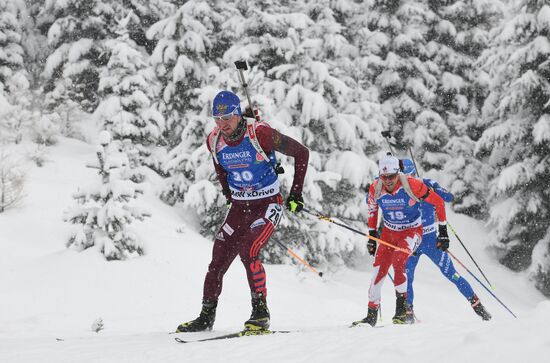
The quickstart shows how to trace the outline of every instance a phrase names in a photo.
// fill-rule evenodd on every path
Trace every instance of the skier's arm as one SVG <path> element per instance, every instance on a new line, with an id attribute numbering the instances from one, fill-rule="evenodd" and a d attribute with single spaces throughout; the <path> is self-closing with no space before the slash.
<path id="1" fill-rule="evenodd" d="M 231 203 L 231 194 L 227 180 L 227 174 L 225 170 L 218 164 L 213 160 L 213 162 L 217 176 L 222 188 L 222 192 L 229 204 L 230 201 Z"/>
<path id="2" fill-rule="evenodd" d="M 369 231 L 376 231 L 378 226 L 378 206 L 377 201 L 374 196 L 375 196 L 375 185 L 381 181 L 377 180 L 371 184 L 367 198 L 368 219 L 367 223 Z"/>
<path id="3" fill-rule="evenodd" d="M 431 204 L 435 207 L 436 215 L 440 224 L 446 224 L 446 213 L 445 209 L 444 200 L 435 192 L 429 188 L 421 181 L 415 178 L 409 177 L 408 179 L 412 192 L 421 200 Z"/>
<path id="4" fill-rule="evenodd" d="M 222 188 L 222 192 L 229 204 L 230 201 L 231 203 L 231 194 L 229 186 L 227 179 L 227 173 L 221 166 L 221 165 L 216 163 L 213 158 L 213 163 L 216 173 L 218 179 L 220 183 Z M 207 138 L 207 147 L 210 153 L 210 145 L 209 138 Z"/>
<path id="5" fill-rule="evenodd" d="M 276 130 L 266 126 L 262 126 L 256 128 L 256 132 L 261 148 L 267 153 L 272 151 L 276 151 L 294 158 L 294 178 L 290 192 L 297 195 L 301 195 L 309 158 L 309 150 L 299 142 L 281 133 Z"/>
<path id="6" fill-rule="evenodd" d="M 433 189 L 445 202 L 449 202 L 453 201 L 454 197 L 454 195 L 450 192 L 441 186 L 435 181 L 430 179 L 423 179 L 424 183 L 429 187 Z"/>

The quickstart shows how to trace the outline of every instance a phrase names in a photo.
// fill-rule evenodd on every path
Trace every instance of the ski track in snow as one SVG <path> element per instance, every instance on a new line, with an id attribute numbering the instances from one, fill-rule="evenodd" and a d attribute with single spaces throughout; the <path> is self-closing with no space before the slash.
<path id="1" fill-rule="evenodd" d="M 365 316 L 372 259 L 365 257 L 365 267 L 359 270 L 341 269 L 322 279 L 307 271 L 300 272 L 293 266 L 267 266 L 269 298 L 273 329 L 297 331 L 291 333 L 184 344 L 174 342 L 175 334 L 168 334 L 181 322 L 194 318 L 199 313 L 203 279 L 210 257 L 211 243 L 186 226 L 180 211 L 163 204 L 155 197 L 153 187 L 142 199 L 154 216 L 134 226 L 145 242 L 147 256 L 123 262 L 108 262 L 93 248 L 81 253 L 64 248 L 70 225 L 62 221 L 62 212 L 73 202 L 71 196 L 78 186 L 97 176 L 84 165 L 94 157 L 95 147 L 75 140 L 61 139 L 60 144 L 49 151 L 49 161 L 41 168 L 29 168 L 25 199 L 21 206 L 0 215 L 0 242 L 4 250 L 0 257 L 0 362 L 243 362 L 250 361 L 273 362 L 404 362 L 546 362 L 550 353 L 550 336 L 546 324 L 550 319 L 550 302 L 535 290 L 525 275 L 511 272 L 493 260 L 483 243 L 488 239 L 483 224 L 470 218 L 450 212 L 450 221 L 496 288 L 495 293 L 520 319 L 515 319 L 461 267 L 456 268 L 471 284 L 493 316 L 491 322 L 482 322 L 473 312 L 466 301 L 425 257 L 420 260 L 415 281 L 415 312 L 422 322 L 411 326 L 395 326 L 390 323 L 396 299 L 389 279 L 384 284 L 382 305 L 383 327 L 379 329 L 365 327 L 347 328 L 350 323 Z M 214 332 L 178 334 L 181 339 L 190 340 L 212 337 L 238 331 L 250 313 L 250 299 L 243 269 L 238 258 L 226 274 Z M 451 235 L 451 251 L 481 279 L 480 274 L 456 240 Z M 91 331 L 91 324 L 101 316 L 106 328 L 97 333 Z"/>

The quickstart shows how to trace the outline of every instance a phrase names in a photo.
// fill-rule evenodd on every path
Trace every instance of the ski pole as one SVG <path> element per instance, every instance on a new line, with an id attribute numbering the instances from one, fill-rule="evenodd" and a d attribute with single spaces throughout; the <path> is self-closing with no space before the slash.
<path id="1" fill-rule="evenodd" d="M 357 230 L 342 223 L 339 223 L 327 216 L 322 215 L 316 212 L 313 212 L 305 208 L 301 209 L 307 213 L 320 219 L 347 229 L 353 232 L 361 235 L 367 238 L 367 239 L 371 239 L 376 241 L 381 244 L 392 248 L 396 250 L 404 253 L 408 255 L 412 255 L 413 253 L 406 249 L 395 246 L 385 241 L 375 237 L 371 236 L 370 235 Z"/>
<path id="2" fill-rule="evenodd" d="M 411 158 L 413 162 L 413 164 L 420 178 L 420 176 L 419 169 L 415 160 L 412 150 L 412 149 L 409 145 L 408 149 L 411 156 Z"/>
<path id="3" fill-rule="evenodd" d="M 388 145 L 391 153 L 395 156 L 394 151 L 392 147 L 392 143 L 389 140 L 390 137 L 391 139 L 391 134 L 389 130 L 388 130 L 380 132 L 384 138 L 385 138 Z"/>
<path id="4" fill-rule="evenodd" d="M 248 70 L 248 68 L 247 64 L 245 60 L 239 60 L 234 62 L 235 65 L 239 73 L 239 78 L 244 89 L 248 102 L 250 108 L 253 114 L 257 121 L 260 121 L 259 116 L 260 115 L 255 112 L 254 108 L 250 95 L 248 91 L 248 84 L 246 81 L 245 75 L 244 74 L 244 70 Z"/>
<path id="5" fill-rule="evenodd" d="M 458 235 L 448 220 L 447 224 L 454 235 L 458 240 L 470 258 L 486 281 L 488 283 L 492 290 L 495 290 L 494 286 L 493 286 L 484 273 L 467 248 Z M 418 171 L 419 170 L 416 165 L 415 159 L 411 148 L 409 146 L 409 152 L 414 165 L 418 175 L 419 175 L 420 178 L 420 175 Z"/>
<path id="6" fill-rule="evenodd" d="M 253 104 L 248 89 L 248 84 L 245 77 L 244 71 L 249 69 L 245 60 L 239 60 L 234 62 L 235 65 L 239 73 L 239 78 L 241 83 L 243 87 L 248 101 L 249 107 L 255 120 L 259 123 L 261 120 L 259 110 L 255 109 Z M 274 165 L 272 164 L 273 169 L 276 174 L 282 174 L 285 172 L 280 162 L 278 162 Z M 262 150 L 260 145 L 256 138 L 250 140 L 253 144 L 256 150 Z M 267 155 L 261 154 L 265 158 Z"/>
<path id="7" fill-rule="evenodd" d="M 272 238 L 271 240 L 277 243 L 280 247 L 284 249 L 293 257 L 308 268 L 309 270 L 313 272 L 317 275 L 322 278 L 323 274 L 323 273 L 316 270 L 308 263 L 303 259 L 296 254 L 293 250 L 288 247 L 287 248 L 284 244 L 277 240 Z"/>
<path id="8" fill-rule="evenodd" d="M 464 265 L 458 258 L 451 253 L 451 251 L 447 250 L 446 252 L 458 263 L 488 292 L 515 318 L 517 318 L 517 317 L 500 299 L 488 288 Z"/>
<path id="9" fill-rule="evenodd" d="M 493 285 L 492 285 L 480 267 L 477 263 L 464 244 L 452 226 L 448 221 L 447 224 L 454 235 L 460 243 L 468 255 L 475 265 L 489 285 L 494 292 L 495 289 Z"/>

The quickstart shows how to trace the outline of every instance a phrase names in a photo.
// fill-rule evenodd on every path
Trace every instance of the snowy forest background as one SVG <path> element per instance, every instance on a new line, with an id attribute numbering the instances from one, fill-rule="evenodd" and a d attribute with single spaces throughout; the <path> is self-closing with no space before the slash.
<path id="1" fill-rule="evenodd" d="M 550 293 L 550 0 L 497 1 L 493 0 L 295 0 L 235 0 L 215 1 L 147 0 L 1 0 L 0 5 L 0 216 L 24 197 L 25 176 L 21 163 L 22 156 L 39 167 L 48 160 L 48 151 L 59 137 L 77 138 L 98 145 L 96 162 L 86 165 L 99 170 L 97 181 L 90 186 L 74 185 L 75 204 L 67 207 L 64 217 L 73 230 L 66 246 L 82 250 L 97 245 L 107 259 L 123 259 L 145 253 L 139 238 L 127 225 L 148 217 L 148 212 L 133 205 L 153 173 L 162 177 L 163 183 L 154 187 L 160 199 L 183 210 L 182 218 L 200 222 L 201 234 L 212 236 L 227 210 L 219 189 L 204 139 L 214 126 L 209 114 L 211 100 L 220 89 L 230 89 L 245 99 L 233 61 L 248 60 L 250 92 L 264 119 L 280 131 L 304 143 L 312 152 L 303 196 L 307 207 L 365 230 L 364 190 L 377 174 L 376 160 L 389 149 L 381 131 L 391 130 L 398 156 L 407 157 L 412 150 L 423 176 L 434 177 L 456 195 L 451 209 L 487 222 L 493 231 L 489 243 L 497 260 L 514 271 L 529 271 L 537 288 L 549 297 Z M 365 239 L 324 222 L 289 215 L 282 223 L 276 237 L 305 255 L 311 262 L 353 265 L 355 257 L 365 253 Z M 267 246 L 263 259 L 275 263 L 285 262 L 284 250 Z M 293 178 L 292 162 L 282 157 L 286 172 L 281 178 L 285 198 Z"/>

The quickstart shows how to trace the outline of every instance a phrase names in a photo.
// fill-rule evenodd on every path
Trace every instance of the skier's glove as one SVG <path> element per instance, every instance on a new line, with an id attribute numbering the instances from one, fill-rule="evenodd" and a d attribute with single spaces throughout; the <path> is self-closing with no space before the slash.
<path id="1" fill-rule="evenodd" d="M 376 252 L 377 247 L 377 243 L 375 240 L 371 239 L 369 239 L 367 243 L 367 247 L 368 253 L 372 256 L 374 256 Z M 369 236 L 371 236 L 375 238 L 379 238 L 379 232 L 376 230 L 369 230 Z"/>
<path id="2" fill-rule="evenodd" d="M 244 114 L 243 112 L 243 117 L 251 118 L 255 118 L 259 123 L 261 121 L 258 109 L 253 110 L 249 107 L 246 107 L 245 110 Z"/>
<path id="3" fill-rule="evenodd" d="M 436 242 L 436 247 L 442 251 L 446 251 L 449 247 L 449 242 L 450 242 L 447 230 L 447 226 L 445 225 L 440 224 L 439 227 L 439 233 Z"/>
<path id="4" fill-rule="evenodd" d="M 295 213 L 299 212 L 303 209 L 304 205 L 303 199 L 301 195 L 297 194 L 291 192 L 288 197 L 286 202 L 286 206 L 289 211 L 293 213 Z"/>

